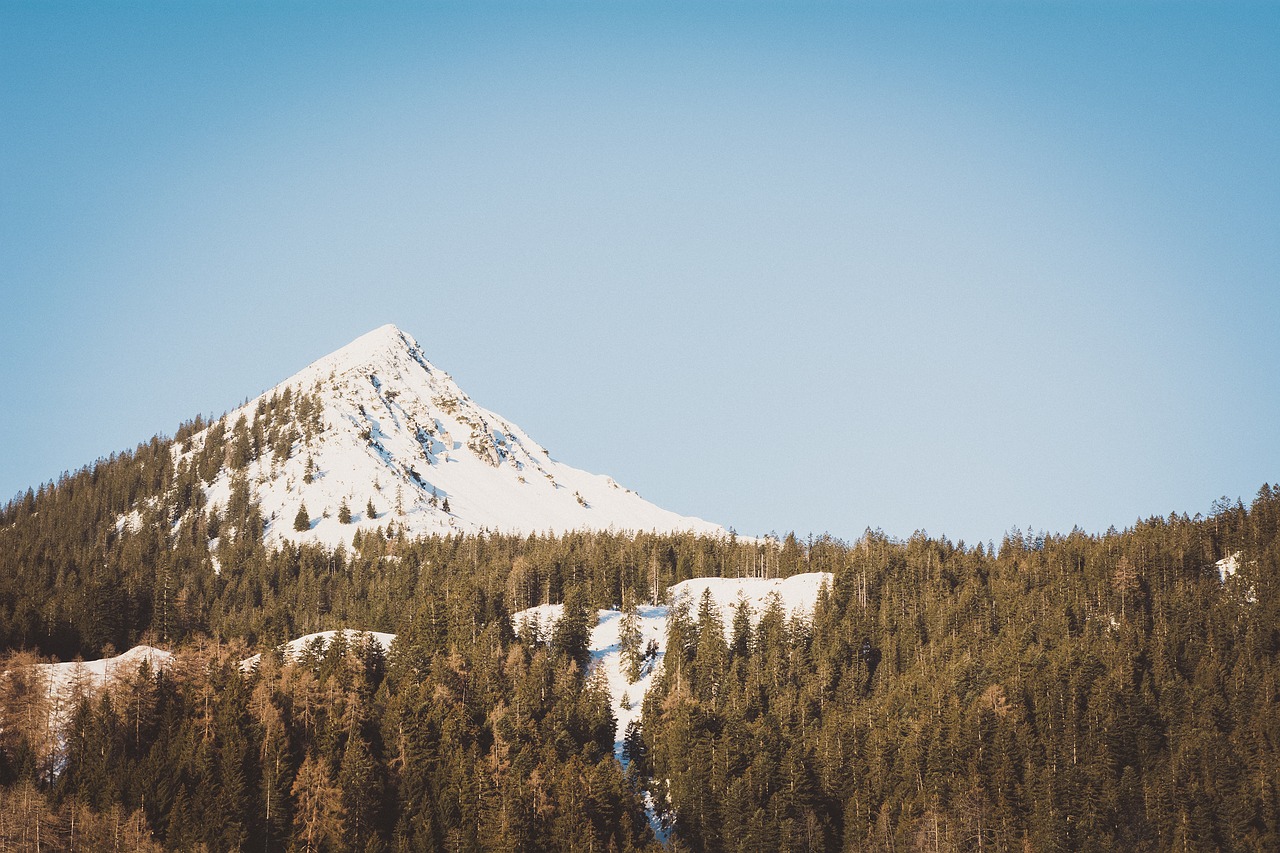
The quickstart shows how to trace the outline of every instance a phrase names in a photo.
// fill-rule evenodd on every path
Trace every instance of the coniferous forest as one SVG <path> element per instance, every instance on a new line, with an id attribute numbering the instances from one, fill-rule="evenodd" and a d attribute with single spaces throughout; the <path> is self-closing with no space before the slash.
<path id="1" fill-rule="evenodd" d="M 241 479 L 226 506 L 205 506 L 202 486 L 220 471 L 293 440 L 219 425 L 200 451 L 175 464 L 185 440 L 209 424 L 201 421 L 16 497 L 0 516 L 0 850 L 448 850 L 661 850 L 645 814 L 646 796 L 669 823 L 671 850 L 1280 850 L 1280 488 L 1263 485 L 1249 505 L 1219 501 L 1209 517 L 1155 516 L 1103 535 L 1010 533 L 999 543 L 970 544 L 919 534 L 900 542 L 870 530 L 857 541 L 597 534 L 409 539 L 393 528 L 358 536 L 352 549 L 264 545 L 262 515 Z M 791 575 L 818 570 L 834 574 L 811 618 L 787 618 L 779 608 L 724 618 L 704 601 L 672 613 L 663 676 L 645 700 L 642 726 L 626 732 L 626 770 L 613 758 L 614 720 L 605 689 L 587 667 L 588 613 L 696 576 Z M 170 666 L 136 670 L 102 691 L 82 690 L 59 727 L 31 662 L 110 656 L 143 642 L 178 652 Z M 288 663 L 274 648 L 292 637 L 342 626 L 399 635 L 388 655 L 376 643 L 336 641 Z M 540 602 L 566 602 L 566 617 L 549 636 L 516 637 L 510 614 Z M 1230 577 L 1215 564 L 1234 555 Z"/>

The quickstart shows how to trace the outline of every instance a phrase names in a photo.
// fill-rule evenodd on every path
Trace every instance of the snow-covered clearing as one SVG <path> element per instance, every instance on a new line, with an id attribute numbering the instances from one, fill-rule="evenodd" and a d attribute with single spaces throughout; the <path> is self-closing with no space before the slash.
<path id="1" fill-rule="evenodd" d="M 813 613 L 823 583 L 830 587 L 833 575 L 826 572 L 811 572 L 780 579 L 752 578 L 695 578 L 679 583 L 671 588 L 672 601 L 686 597 L 695 613 L 704 591 L 709 591 L 725 625 L 726 639 L 731 638 L 733 609 L 740 601 L 749 605 L 752 625 L 756 626 L 772 595 L 776 595 L 783 610 L 787 616 Z"/>
<path id="2" fill-rule="evenodd" d="M 172 661 L 174 653 L 146 645 L 139 645 L 117 656 L 103 659 L 42 664 L 36 664 L 35 668 L 45 682 L 52 722 L 58 728 L 70 718 L 77 697 L 81 694 L 92 694 L 117 678 L 127 678 L 136 673 L 143 662 L 147 662 L 153 673 L 162 669 Z"/>
<path id="3" fill-rule="evenodd" d="M 339 631 L 335 630 L 328 630 L 305 635 L 286 642 L 281 647 L 284 659 L 291 662 L 297 660 L 309 647 L 321 653 L 327 648 Z M 342 633 L 347 643 L 354 646 L 363 643 L 367 638 L 379 644 L 384 653 L 389 653 L 396 635 L 391 633 L 358 631 L 351 629 L 342 629 Z M 240 668 L 244 671 L 248 671 L 261 662 L 261 654 L 255 654 L 240 662 Z"/>
<path id="4" fill-rule="evenodd" d="M 98 692 L 118 680 L 125 681 L 137 674 L 145 662 L 154 674 L 170 665 L 174 658 L 174 653 L 146 645 L 139 645 L 117 656 L 95 660 L 32 664 L 29 670 L 37 689 L 42 691 L 47 705 L 46 723 L 50 737 L 40 760 L 49 779 L 55 778 L 62 772 L 66 753 L 66 732 L 81 698 L 91 698 Z M 7 678 L 10 672 L 0 673 L 0 678 Z M 0 730 L 6 722 L 0 718 Z"/>
<path id="5" fill-rule="evenodd" d="M 657 649 L 656 655 L 645 659 L 639 679 L 631 682 L 622 653 L 619 633 L 623 614 L 619 609 L 601 609 L 590 639 L 591 671 L 601 670 L 609 689 L 613 710 L 618 723 L 615 739 L 615 753 L 622 762 L 622 747 L 627 725 L 639 719 L 643 700 L 660 672 L 666 649 L 667 621 L 671 606 L 646 604 L 636 607 L 641 634 L 640 649 L 646 649 L 652 640 Z M 686 601 L 694 614 L 704 591 L 709 591 L 725 625 L 727 640 L 732 629 L 733 608 L 743 601 L 749 606 L 752 624 L 758 624 L 759 618 L 774 595 L 788 617 L 812 613 L 823 585 L 830 586 L 833 577 L 828 572 L 812 572 L 781 579 L 747 578 L 697 578 L 684 581 L 669 588 L 667 601 L 674 602 Z M 541 637 L 548 637 L 563 612 L 562 604 L 548 604 L 525 609 L 513 615 L 512 623 L 519 635 L 536 625 Z"/>
<path id="6" fill-rule="evenodd" d="M 1215 563 L 1221 583 L 1225 586 L 1229 584 L 1242 594 L 1244 601 L 1250 604 L 1256 604 L 1258 599 L 1257 584 L 1251 577 L 1252 573 L 1247 572 L 1244 576 L 1239 574 L 1243 567 L 1256 567 L 1256 561 L 1244 562 L 1242 551 L 1236 551 Z"/>

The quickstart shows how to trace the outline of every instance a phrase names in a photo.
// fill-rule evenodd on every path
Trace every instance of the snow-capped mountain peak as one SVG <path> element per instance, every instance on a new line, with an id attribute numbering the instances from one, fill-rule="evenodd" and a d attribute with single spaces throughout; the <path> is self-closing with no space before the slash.
<path id="1" fill-rule="evenodd" d="M 475 403 L 448 374 L 428 362 L 419 343 L 393 325 L 383 325 L 319 360 L 227 416 L 224 421 L 193 438 L 189 455 L 213 439 L 226 442 L 226 463 L 205 490 L 208 503 L 226 507 L 241 476 L 262 508 L 267 539 L 349 544 L 356 531 L 394 524 L 412 535 L 486 530 L 521 533 L 590 529 L 688 531 L 721 536 L 725 529 L 700 519 L 680 516 L 651 504 L 607 477 L 582 471 L 559 462 L 515 424 Z"/>

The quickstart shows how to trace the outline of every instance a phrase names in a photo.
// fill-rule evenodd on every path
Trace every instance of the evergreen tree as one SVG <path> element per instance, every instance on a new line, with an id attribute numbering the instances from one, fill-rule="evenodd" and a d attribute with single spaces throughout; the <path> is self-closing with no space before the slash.
<path id="1" fill-rule="evenodd" d="M 633 720 L 628 723 L 624 736 L 622 756 L 627 765 L 628 774 L 634 778 L 643 778 L 649 775 L 648 769 L 646 748 L 641 732 L 641 726 L 639 720 Z"/>
<path id="2" fill-rule="evenodd" d="M 642 638 L 637 606 L 634 593 L 628 586 L 623 592 L 622 614 L 619 625 L 619 636 L 620 650 L 628 678 L 633 683 L 641 677 L 642 656 L 640 647 Z"/>
<path id="3" fill-rule="evenodd" d="M 241 470 L 251 461 L 252 451 L 248 426 L 245 416 L 242 415 L 237 421 L 234 427 L 232 440 L 229 449 L 228 465 L 234 470 Z"/>
<path id="4" fill-rule="evenodd" d="M 593 614 L 588 610 L 585 592 L 580 588 L 575 587 L 569 594 L 564 603 L 561 618 L 556 622 L 551 639 L 551 649 L 554 654 L 576 664 L 579 675 L 584 674 L 590 655 L 589 646 L 591 629 L 594 624 Z"/>
<path id="5" fill-rule="evenodd" d="M 309 531 L 311 524 L 310 518 L 304 503 L 300 505 L 294 520 L 294 527 L 295 531 L 302 532 Z"/>
<path id="6" fill-rule="evenodd" d="M 691 676 L 696 694 L 707 700 L 713 700 L 718 693 L 718 688 L 728 662 L 728 649 L 724 635 L 724 627 L 718 606 L 708 588 L 703 590 L 699 603 L 696 632 L 697 638 Z"/>
<path id="7" fill-rule="evenodd" d="M 376 840 L 380 813 L 383 797 L 373 757 L 363 737 L 358 733 L 352 733 L 348 738 L 338 777 L 338 787 L 341 791 L 341 800 L 345 818 L 345 839 L 348 849 L 363 851 Z"/>
<path id="8" fill-rule="evenodd" d="M 751 652 L 751 608 L 749 603 L 741 594 L 733 606 L 733 616 L 731 624 L 732 636 L 729 651 L 732 660 L 740 660 L 748 658 Z M 794 540 L 794 535 L 790 534 L 789 539 Z"/>

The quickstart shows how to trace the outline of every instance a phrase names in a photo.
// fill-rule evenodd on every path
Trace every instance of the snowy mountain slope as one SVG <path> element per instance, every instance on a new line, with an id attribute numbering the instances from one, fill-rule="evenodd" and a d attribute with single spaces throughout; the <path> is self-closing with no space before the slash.
<path id="1" fill-rule="evenodd" d="M 246 419 L 240 431 L 263 436 L 254 443 L 284 443 L 284 453 L 261 449 L 244 465 L 224 465 L 206 489 L 207 503 L 227 507 L 236 477 L 243 476 L 262 508 L 267 542 L 306 541 L 349 545 L 356 531 L 394 524 L 411 535 L 488 530 L 521 534 L 578 530 L 690 531 L 714 536 L 727 533 L 716 524 L 662 510 L 605 476 L 588 473 L 559 462 L 517 426 L 472 401 L 447 374 L 428 362 L 416 340 L 387 324 L 314 363 L 226 417 L 227 458 L 233 458 L 238 420 Z M 210 440 L 212 427 L 192 437 L 187 450 L 188 459 Z M 295 519 L 304 504 L 310 521 L 305 531 L 295 530 Z M 348 524 L 338 520 L 344 503 L 351 515 Z M 285 409 L 286 423 L 274 412 Z"/>

